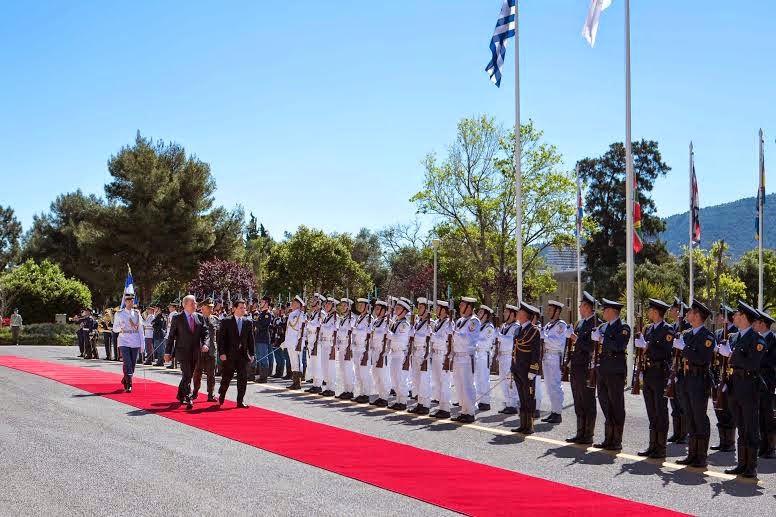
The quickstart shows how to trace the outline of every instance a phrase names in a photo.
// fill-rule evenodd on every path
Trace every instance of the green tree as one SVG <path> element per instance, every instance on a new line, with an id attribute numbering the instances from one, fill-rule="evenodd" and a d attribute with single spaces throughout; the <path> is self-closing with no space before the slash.
<path id="1" fill-rule="evenodd" d="M 757 248 L 745 253 L 734 267 L 735 271 L 746 287 L 745 299 L 757 306 L 759 283 L 759 256 Z M 776 307 L 776 251 L 769 249 L 763 249 L 763 308 L 767 311 L 773 311 Z"/>
<path id="2" fill-rule="evenodd" d="M 316 291 L 330 293 L 336 296 L 344 295 L 347 289 L 351 294 L 364 293 L 371 288 L 371 280 L 360 264 L 353 260 L 347 247 L 336 237 L 328 235 L 322 231 L 300 226 L 295 233 L 273 247 L 267 262 L 267 278 L 264 293 L 280 294 L 288 292 L 311 294 Z"/>
<path id="3" fill-rule="evenodd" d="M 355 236 L 346 233 L 337 235 L 338 238 L 349 251 L 353 260 L 360 265 L 370 278 L 372 286 L 377 286 L 381 292 L 388 287 L 389 270 L 385 261 L 385 252 L 381 240 L 380 233 L 373 232 L 366 228 L 361 228 Z"/>
<path id="4" fill-rule="evenodd" d="M 590 221 L 594 222 L 596 227 L 584 244 L 583 250 L 586 260 L 588 282 L 594 285 L 598 296 L 616 297 L 623 287 L 611 281 L 621 263 L 626 262 L 626 221 L 625 184 L 626 174 L 624 145 L 618 142 L 611 145 L 608 151 L 600 158 L 584 158 L 577 163 L 580 175 L 588 186 L 585 202 L 585 211 Z M 637 263 L 648 260 L 657 265 L 667 258 L 665 243 L 655 238 L 664 228 L 664 223 L 656 214 L 655 204 L 649 195 L 657 178 L 665 176 L 671 169 L 663 160 L 656 141 L 643 141 L 632 143 L 634 170 L 637 177 L 638 197 L 641 207 L 642 236 L 645 243 L 644 248 L 636 257 Z"/>
<path id="5" fill-rule="evenodd" d="M 92 301 L 88 287 L 81 282 L 73 278 L 67 278 L 59 266 L 49 261 L 45 260 L 39 264 L 30 259 L 3 275 L 0 279 L 0 287 L 13 302 L 14 307 L 18 307 L 26 323 L 34 323 L 53 322 L 55 314 L 60 313 L 73 314 L 82 308 L 90 306 Z"/>
<path id="6" fill-rule="evenodd" d="M 14 211 L 10 206 L 6 208 L 0 205 L 0 273 L 9 266 L 14 264 L 18 258 L 20 247 L 19 243 L 22 230 L 21 224 L 15 216 Z"/>
<path id="7" fill-rule="evenodd" d="M 746 293 L 746 287 L 737 274 L 733 266 L 728 244 L 724 240 L 713 242 L 709 250 L 693 248 L 694 278 L 694 296 L 711 308 L 719 307 L 721 303 L 734 304 L 740 299 L 745 299 Z M 688 293 L 689 285 L 689 256 L 687 247 L 683 247 L 682 259 L 682 274 L 684 279 L 683 288 L 684 293 Z"/>
<path id="8" fill-rule="evenodd" d="M 425 171 L 422 190 L 411 199 L 420 213 L 434 215 L 439 221 L 432 232 L 442 240 L 440 252 L 442 280 L 453 283 L 456 294 L 475 293 L 486 303 L 501 305 L 514 297 L 516 258 L 515 232 L 516 228 L 513 149 L 515 136 L 497 126 L 490 116 L 462 119 L 458 125 L 456 138 L 441 162 L 433 152 L 424 161 Z M 523 215 L 522 236 L 524 253 L 523 258 L 524 298 L 532 299 L 554 288 L 554 280 L 542 261 L 540 251 L 549 246 L 562 246 L 571 242 L 574 223 L 574 181 L 571 174 L 560 169 L 562 159 L 556 148 L 543 141 L 543 134 L 531 122 L 521 127 L 523 193 L 522 197 Z"/>

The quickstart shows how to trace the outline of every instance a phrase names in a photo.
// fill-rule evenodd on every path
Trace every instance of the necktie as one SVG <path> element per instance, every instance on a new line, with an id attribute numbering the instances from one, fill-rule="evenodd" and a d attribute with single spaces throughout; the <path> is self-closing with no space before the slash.
<path id="1" fill-rule="evenodd" d="M 189 327 L 191 332 L 193 333 L 194 331 L 194 320 L 193 315 L 187 315 L 189 322 Z"/>
<path id="2" fill-rule="evenodd" d="M 242 319 L 241 318 L 237 318 L 238 335 L 241 334 L 242 323 Z"/>

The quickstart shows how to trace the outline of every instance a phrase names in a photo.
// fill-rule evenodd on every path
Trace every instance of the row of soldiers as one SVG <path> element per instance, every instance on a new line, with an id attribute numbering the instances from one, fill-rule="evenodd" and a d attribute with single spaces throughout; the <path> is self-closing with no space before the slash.
<path id="1" fill-rule="evenodd" d="M 539 324 L 541 310 L 525 302 L 504 306 L 503 322 L 496 327 L 493 309 L 468 296 L 460 299 L 457 317 L 449 302 L 392 298 L 388 300 L 338 299 L 315 293 L 309 304 L 299 295 L 291 301 L 280 346 L 289 360 L 292 390 L 300 390 L 304 379 L 312 381 L 307 392 L 443 419 L 451 418 L 452 400 L 457 400 L 462 411 L 452 421 L 474 423 L 477 410 L 490 410 L 490 393 L 498 388 L 506 405 L 498 412 L 520 415 L 520 426 L 512 432 L 533 434 L 536 415 L 536 381 L 542 376 L 553 408 L 545 422 L 560 423 L 563 404 L 562 380 L 570 380 L 578 431 L 567 443 L 592 444 L 599 402 L 605 421 L 605 438 L 593 446 L 612 451 L 621 450 L 625 419 L 625 391 L 628 378 L 627 353 L 632 329 L 621 320 L 622 303 L 605 299 L 601 301 L 603 321 L 598 318 L 599 301 L 585 291 L 579 305 L 580 320 L 573 326 L 560 319 L 563 303 L 549 300 L 547 310 L 549 321 Z M 713 398 L 721 444 L 711 449 L 731 450 L 738 429 L 738 465 L 725 472 L 755 478 L 758 457 L 776 458 L 776 338 L 770 330 L 774 318 L 741 302 L 736 309 L 721 307 L 725 325 L 716 334 L 706 327 L 712 311 L 696 299 L 688 306 L 677 299 L 673 305 L 650 298 L 647 314 L 650 324 L 634 336 L 637 355 L 631 383 L 633 394 L 643 393 L 649 421 L 649 447 L 638 455 L 659 459 L 666 457 L 667 442 L 688 443 L 688 454 L 679 464 L 705 469 L 711 432 L 706 408 Z M 669 439 L 669 402 L 672 410 L 674 433 Z M 490 373 L 499 377 L 492 385 Z"/>

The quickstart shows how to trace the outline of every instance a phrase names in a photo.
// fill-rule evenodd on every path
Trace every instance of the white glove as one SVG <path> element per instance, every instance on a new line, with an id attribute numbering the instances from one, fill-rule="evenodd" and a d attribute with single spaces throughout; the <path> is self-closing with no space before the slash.
<path id="1" fill-rule="evenodd" d="M 674 340 L 673 348 L 675 348 L 679 350 L 683 350 L 685 348 L 685 344 L 681 335 L 680 337 Z"/>
<path id="2" fill-rule="evenodd" d="M 726 357 L 730 357 L 732 355 L 732 351 L 729 344 L 725 343 L 725 344 L 719 346 L 719 348 L 718 352 L 722 355 Z"/>
<path id="3" fill-rule="evenodd" d="M 574 328 L 571 324 L 567 324 L 566 327 L 564 337 L 567 338 L 571 337 L 571 336 L 574 332 Z"/>
<path id="4" fill-rule="evenodd" d="M 595 329 L 591 334 L 591 339 L 594 341 L 600 342 L 601 340 L 601 334 L 598 329 Z"/>
<path id="5" fill-rule="evenodd" d="M 532 373 L 528 373 L 528 377 L 529 381 L 533 381 L 536 377 L 536 374 Z"/>
<path id="6" fill-rule="evenodd" d="M 647 347 L 647 344 L 643 337 L 644 336 L 639 336 L 635 341 L 635 345 L 637 348 L 644 349 Z"/>

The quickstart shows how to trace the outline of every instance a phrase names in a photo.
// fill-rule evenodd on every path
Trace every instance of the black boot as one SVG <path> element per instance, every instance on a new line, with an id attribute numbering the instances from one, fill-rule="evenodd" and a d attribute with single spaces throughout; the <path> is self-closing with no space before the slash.
<path id="1" fill-rule="evenodd" d="M 605 426 L 605 436 L 604 441 L 593 445 L 594 447 L 598 448 L 605 449 L 611 445 L 612 441 L 613 430 L 613 426 L 607 423 Z"/>
<path id="2" fill-rule="evenodd" d="M 577 427 L 576 434 L 574 437 L 568 438 L 565 441 L 569 443 L 577 443 L 583 437 L 584 431 L 584 418 L 578 416 L 576 417 Z"/>
<path id="3" fill-rule="evenodd" d="M 665 459 L 667 450 L 667 432 L 656 432 L 656 436 L 655 445 L 653 452 L 649 456 L 650 458 L 655 459 Z"/>
<path id="4" fill-rule="evenodd" d="M 767 442 L 764 440 L 767 444 L 765 448 L 764 454 L 761 455 L 762 458 L 769 459 L 776 459 L 776 433 L 771 433 L 767 438 Z"/>
<path id="5" fill-rule="evenodd" d="M 745 470 L 747 461 L 746 448 L 739 446 L 737 452 L 737 466 L 731 469 L 727 469 L 724 471 L 726 474 L 737 475 L 741 475 Z"/>
<path id="6" fill-rule="evenodd" d="M 735 451 L 735 428 L 719 428 L 720 444 L 717 446 L 712 446 L 711 449 L 714 450 L 718 450 L 722 452 L 731 452 Z"/>
<path id="7" fill-rule="evenodd" d="M 622 438 L 624 430 L 624 426 L 614 426 L 613 427 L 611 444 L 604 449 L 611 451 L 618 451 L 622 450 Z"/>
<path id="8" fill-rule="evenodd" d="M 582 445 L 592 445 L 596 419 L 593 415 L 593 417 L 584 418 L 584 430 L 582 438 L 576 442 Z"/>
<path id="9" fill-rule="evenodd" d="M 757 448 L 748 447 L 745 448 L 746 454 L 746 460 L 744 472 L 740 475 L 743 477 L 749 479 L 757 479 L 757 467 L 758 463 Z"/>
<path id="10" fill-rule="evenodd" d="M 648 448 L 644 451 L 636 453 L 639 457 L 650 457 L 655 450 L 657 439 L 657 432 L 653 430 L 650 430 L 649 437 L 649 444 Z"/>
<path id="11" fill-rule="evenodd" d="M 696 441 L 696 460 L 691 465 L 692 467 L 697 468 L 707 468 L 707 459 L 709 444 L 709 438 L 707 437 L 705 438 L 698 438 Z"/>
<path id="12" fill-rule="evenodd" d="M 684 438 L 683 434 L 682 421 L 681 417 L 672 417 L 672 421 L 673 433 L 667 440 L 669 442 L 678 442 Z"/>
<path id="13" fill-rule="evenodd" d="M 128 393 L 131 393 L 132 391 L 132 378 L 133 377 L 129 376 L 128 377 L 127 383 L 125 391 Z"/>
<path id="14" fill-rule="evenodd" d="M 697 441 L 695 437 L 690 437 L 688 444 L 688 453 L 687 457 L 681 460 L 677 460 L 676 463 L 682 465 L 689 465 L 693 464 L 696 460 L 697 452 Z"/>

